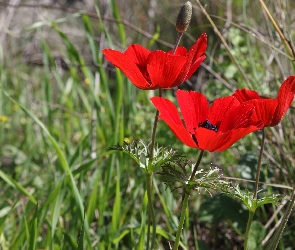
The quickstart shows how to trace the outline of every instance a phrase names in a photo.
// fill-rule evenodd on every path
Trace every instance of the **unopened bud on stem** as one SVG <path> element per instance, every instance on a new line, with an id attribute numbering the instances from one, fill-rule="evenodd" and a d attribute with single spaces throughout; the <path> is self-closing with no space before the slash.
<path id="1" fill-rule="evenodd" d="M 176 23 L 176 30 L 180 33 L 184 33 L 187 29 L 189 25 L 191 19 L 192 13 L 192 6 L 191 2 L 187 1 L 182 7 L 178 15 Z"/>

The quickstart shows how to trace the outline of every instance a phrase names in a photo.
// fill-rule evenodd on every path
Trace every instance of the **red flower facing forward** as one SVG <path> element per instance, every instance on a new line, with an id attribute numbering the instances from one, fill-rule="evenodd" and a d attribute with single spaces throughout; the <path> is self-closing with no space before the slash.
<path id="1" fill-rule="evenodd" d="M 261 98 L 256 91 L 249 90 L 243 89 L 235 91 L 233 95 L 239 101 L 243 103 L 248 103 L 253 102 L 255 106 L 255 112 L 253 115 L 253 120 L 260 120 L 264 123 L 264 127 L 269 126 L 276 126 L 282 119 L 286 113 L 292 102 L 294 97 L 295 91 L 295 76 L 290 76 L 284 81 L 279 90 L 276 98 Z"/>
<path id="2" fill-rule="evenodd" d="M 191 76 L 197 69 L 206 57 L 204 54 L 207 46 L 207 36 L 204 32 L 188 51 L 183 47 L 178 47 L 174 55 L 172 51 L 166 52 L 159 50 L 151 52 L 140 45 L 136 44 L 131 44 L 124 53 L 110 49 L 104 49 L 103 52 L 107 60 L 113 63 L 116 67 L 120 68 L 134 85 L 139 88 L 148 90 L 160 88 L 167 89 L 175 87 L 179 85 L 191 77 Z"/>
<path id="3" fill-rule="evenodd" d="M 185 122 L 185 127 L 181 119 L 177 109 L 172 102 L 167 99 L 159 97 L 154 97 L 150 99 L 160 113 L 159 118 L 165 121 L 173 132 L 178 138 L 181 141 L 189 147 L 199 148 L 201 150 L 207 150 L 211 152 L 216 151 L 222 151 L 228 148 L 243 137 L 252 132 L 260 129 L 264 126 L 261 121 L 256 121 L 252 120 L 252 116 L 255 111 L 254 103 L 244 104 L 246 103 L 241 103 L 233 96 L 225 97 L 216 99 L 211 106 L 209 104 L 205 96 L 198 92 L 191 91 L 189 92 L 178 90 L 177 93 L 177 98 L 183 118 Z"/>

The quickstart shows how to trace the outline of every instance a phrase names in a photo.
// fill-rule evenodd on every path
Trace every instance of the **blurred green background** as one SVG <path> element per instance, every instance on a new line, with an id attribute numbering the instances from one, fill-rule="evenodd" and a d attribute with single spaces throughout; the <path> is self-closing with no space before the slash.
<path id="1" fill-rule="evenodd" d="M 155 110 L 148 99 L 158 92 L 137 90 L 123 74 L 104 59 L 101 50 L 105 48 L 111 48 L 123 51 L 132 43 L 138 43 L 152 50 L 159 49 L 167 51 L 171 49 L 177 37 L 175 23 L 178 12 L 184 2 L 177 0 L 148 1 L 144 0 L 54 1 L 42 1 L 9 0 L 0 2 L 0 170 L 0 249 L 144 249 L 147 198 L 145 194 L 145 173 L 128 156 L 118 153 L 114 154 L 107 149 L 116 144 L 141 138 L 148 143 L 150 139 Z M 234 0 L 201 1 L 230 47 L 228 52 L 197 4 L 193 1 L 193 17 L 189 28 L 182 38 L 181 45 L 189 48 L 201 33 L 206 32 L 209 38 L 206 60 L 188 82 L 179 87 L 201 91 L 212 101 L 217 97 L 231 94 L 236 88 L 253 88 L 263 96 L 275 97 L 280 85 L 286 77 L 294 73 L 294 61 L 258 1 Z M 188 249 L 197 249 L 196 238 L 199 242 L 199 249 L 242 249 L 248 211 L 239 202 L 213 191 L 212 196 L 209 192 L 196 193 L 191 197 L 182 239 Z M 260 186 L 265 192 L 289 195 L 294 181 L 294 110 L 292 106 L 281 124 L 266 130 L 267 138 L 262 167 L 261 181 L 273 184 Z M 249 180 L 254 180 L 261 135 L 259 131 L 241 140 L 225 152 L 206 154 L 200 167 L 206 169 L 217 166 L 221 168 L 225 177 L 243 178 L 235 182 L 252 190 L 254 186 Z M 168 249 L 177 230 L 182 190 L 171 191 L 171 187 L 166 188 L 159 175 L 155 175 L 154 183 L 158 249 Z M 295 25 L 295 4 L 293 0 L 271 1 L 264 1 L 284 35 L 293 47 Z M 280 209 L 276 206 L 266 205 L 256 213 L 257 228 L 262 234 L 261 239 L 271 237 L 269 233 L 284 212 L 285 206 Z M 157 136 L 157 143 L 161 146 L 171 147 L 188 156 L 192 161 L 196 161 L 198 152 L 181 144 L 164 123 L 160 121 Z M 294 214 L 286 226 L 279 249 L 294 249 Z M 248 84 L 230 57 L 230 52 L 244 71 Z M 174 91 L 165 91 L 164 96 L 174 101 Z M 274 184 L 286 185 L 279 189 Z"/>

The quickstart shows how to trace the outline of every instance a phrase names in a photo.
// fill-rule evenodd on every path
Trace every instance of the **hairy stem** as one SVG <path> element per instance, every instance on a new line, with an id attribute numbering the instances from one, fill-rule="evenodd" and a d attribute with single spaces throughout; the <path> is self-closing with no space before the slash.
<path id="1" fill-rule="evenodd" d="M 178 230 L 177 232 L 175 241 L 173 250 L 178 250 L 179 242 L 180 242 L 180 238 L 182 231 L 185 218 L 186 211 L 188 204 L 188 199 L 190 195 L 190 193 L 185 192 L 185 194 L 184 198 L 182 202 L 182 208 L 181 215 L 179 223 Z"/>
<path id="2" fill-rule="evenodd" d="M 156 132 L 157 128 L 158 120 L 159 111 L 157 109 L 154 121 L 153 129 L 152 134 L 151 150 L 150 153 L 150 159 L 151 161 L 154 155 L 155 140 L 156 136 Z M 163 96 L 162 95 L 162 90 L 163 89 L 159 88 L 159 97 Z"/>
<path id="3" fill-rule="evenodd" d="M 182 231 L 185 218 L 185 216 L 188 204 L 188 200 L 190 195 L 192 191 L 191 187 L 189 182 L 186 187 L 184 197 L 182 202 L 182 206 L 181 215 L 179 223 L 175 241 L 173 250 L 178 250 L 179 242 L 180 242 L 180 238 Z M 189 181 L 193 181 L 195 177 L 195 175 L 199 166 L 204 153 L 204 151 L 202 150 L 199 155 L 198 159 L 195 165 L 191 176 L 189 180 Z"/>
<path id="4" fill-rule="evenodd" d="M 148 212 L 148 226 L 147 230 L 148 228 L 147 236 L 146 249 L 148 250 L 150 245 L 150 236 L 151 232 L 150 234 L 151 229 L 150 231 L 151 217 L 151 213 L 149 203 L 148 204 L 147 210 Z M 149 189 L 148 184 L 149 186 L 148 182 L 149 184 L 148 179 L 148 178 L 146 175 L 146 189 L 147 191 Z"/>
<path id="5" fill-rule="evenodd" d="M 193 171 L 189 180 L 192 181 L 194 178 L 199 166 L 204 153 L 203 149 L 200 153 L 200 154 L 196 163 L 194 167 Z"/>
<path id="6" fill-rule="evenodd" d="M 175 44 L 174 48 L 172 52 L 172 54 L 175 54 L 177 48 L 179 44 L 182 37 L 183 33 L 179 33 L 178 36 L 178 37 Z"/>
<path id="7" fill-rule="evenodd" d="M 248 248 L 249 235 L 251 226 L 255 212 L 255 209 L 254 211 L 250 210 L 249 211 L 249 215 L 247 225 L 245 236 L 244 241 L 244 250 L 247 250 Z"/>
<path id="8" fill-rule="evenodd" d="M 148 226 L 147 245 L 147 249 L 149 249 L 150 233 L 150 222 L 152 222 L 152 240 L 151 249 L 154 249 L 156 234 L 156 230 L 155 215 L 152 200 L 152 187 L 153 183 L 152 179 L 153 177 L 153 173 L 147 172 L 146 175 L 147 190 L 148 200 Z"/>
<path id="9" fill-rule="evenodd" d="M 153 184 L 153 172 L 148 170 L 147 169 L 146 178 L 147 191 L 148 199 L 148 206 L 149 210 L 148 215 L 148 224 L 147 245 L 147 249 L 149 249 L 150 233 L 150 222 L 152 222 L 152 229 L 153 227 L 152 234 L 152 240 L 151 249 L 154 249 L 156 234 L 156 224 L 154 211 L 153 204 L 152 190 Z M 155 141 L 156 137 L 156 132 L 157 128 L 159 111 L 157 109 L 154 121 L 153 129 L 152 134 L 152 140 L 150 150 L 150 155 L 149 159 L 150 163 L 153 160 L 154 154 Z M 159 89 L 159 95 L 161 98 L 162 94 L 162 89 Z"/>
<path id="10" fill-rule="evenodd" d="M 265 142 L 265 128 L 263 128 L 262 131 L 262 136 L 260 152 L 257 165 L 256 175 L 255 186 L 253 195 L 253 199 L 257 199 L 258 187 L 259 180 L 260 174 L 261 163 L 262 159 L 263 153 Z"/>

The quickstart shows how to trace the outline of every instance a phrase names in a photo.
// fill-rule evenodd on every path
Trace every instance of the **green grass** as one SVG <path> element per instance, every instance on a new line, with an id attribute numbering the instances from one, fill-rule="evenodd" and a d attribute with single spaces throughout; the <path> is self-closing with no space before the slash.
<path id="1" fill-rule="evenodd" d="M 107 7 L 111 18 L 99 18 L 106 7 L 98 3 L 91 13 L 68 13 L 65 8 L 62 18 L 41 19 L 22 27 L 18 37 L 9 32 L 0 54 L 0 220 L 0 249 L 145 249 L 147 212 L 147 196 L 145 188 L 145 172 L 131 159 L 126 155 L 107 150 L 112 146 L 123 143 L 123 139 L 150 141 L 155 110 L 148 99 L 157 92 L 137 90 L 123 74 L 104 59 L 101 50 L 105 48 L 125 49 L 130 43 L 140 43 L 153 49 L 170 50 L 162 41 L 167 41 L 172 47 L 177 35 L 174 26 L 175 18 L 182 2 L 163 2 L 155 9 L 156 15 L 146 23 L 148 13 L 144 10 L 150 1 L 144 1 L 142 5 L 132 0 L 128 7 L 111 0 Z M 232 19 L 227 29 L 222 33 L 229 46 L 230 52 L 242 68 L 252 87 L 262 95 L 275 97 L 278 89 L 284 78 L 294 73 L 294 64 L 287 49 L 258 3 L 239 0 L 232 2 L 231 9 L 222 1 L 212 1 L 206 9 L 221 32 L 227 19 L 226 11 L 232 14 Z M 196 192 L 191 196 L 181 244 L 192 250 L 199 238 L 199 249 L 240 249 L 243 244 L 242 235 L 245 231 L 247 219 L 245 208 L 237 201 L 213 191 L 212 196 L 206 192 L 200 194 Z M 205 64 L 211 69 L 210 73 L 201 67 L 191 81 L 210 99 L 233 93 L 214 76 L 214 71 L 232 89 L 247 87 L 246 83 L 209 23 L 192 0 L 194 7 L 194 16 L 187 34 L 183 37 L 182 44 L 189 48 L 200 33 L 206 31 L 210 37 Z M 266 130 L 267 138 L 261 178 L 263 182 L 292 186 L 294 178 L 294 110 L 292 107 L 280 125 Z M 245 179 L 237 182 L 253 190 L 253 183 L 246 181 L 254 177 L 261 134 L 257 132 L 246 137 L 225 152 L 206 154 L 200 166 L 205 169 L 214 166 L 221 167 L 225 176 Z M 156 210 L 157 232 L 157 245 L 159 249 L 169 249 L 175 238 L 180 214 L 181 190 L 171 191 L 172 187 L 166 187 L 157 173 L 154 184 L 154 205 Z M 293 2 L 289 0 L 283 3 L 265 2 L 291 44 L 294 40 L 294 25 L 292 13 Z M 161 146 L 171 147 L 188 156 L 191 160 L 196 161 L 198 152 L 182 145 L 161 121 L 157 133 L 157 143 Z M 277 249 L 293 249 L 295 245 L 292 214 Z M 278 206 L 266 205 L 257 211 L 255 220 L 265 226 Z M 37 48 L 40 61 L 27 60 L 27 49 L 33 42 Z M 264 185 L 265 192 L 290 195 L 290 189 Z M 266 229 L 267 234 L 287 209 L 285 205 Z M 128 24 L 132 24 L 150 36 L 146 36 Z M 172 99 L 173 91 L 166 91 L 164 95 Z M 67 67 L 61 66 L 59 58 L 63 60 Z M 278 13 L 285 13 L 285 20 Z M 115 22 L 115 20 L 124 20 L 130 22 Z M 80 32 L 77 37 L 73 30 Z M 133 16 L 126 15 L 132 11 Z"/>

